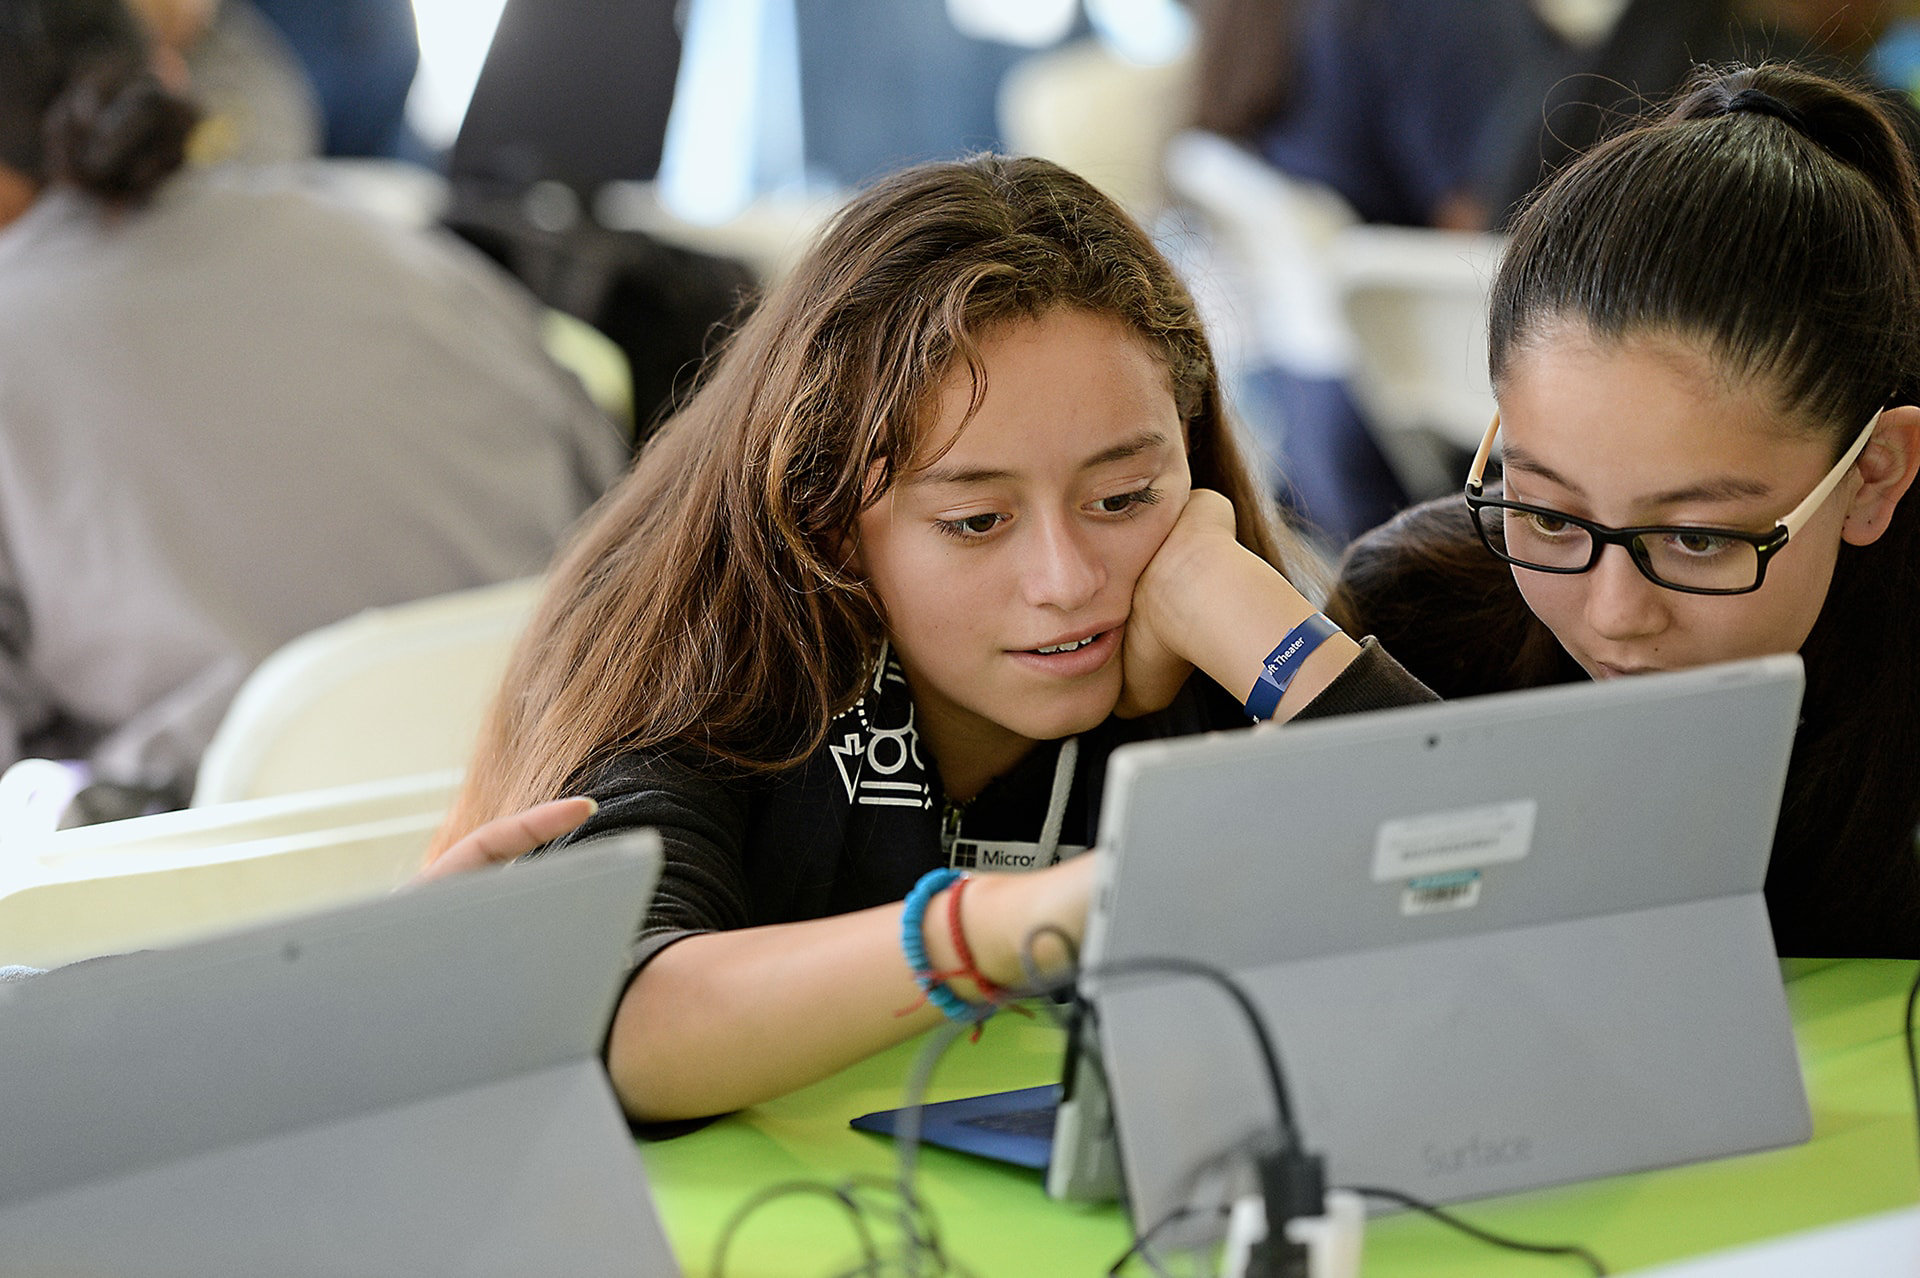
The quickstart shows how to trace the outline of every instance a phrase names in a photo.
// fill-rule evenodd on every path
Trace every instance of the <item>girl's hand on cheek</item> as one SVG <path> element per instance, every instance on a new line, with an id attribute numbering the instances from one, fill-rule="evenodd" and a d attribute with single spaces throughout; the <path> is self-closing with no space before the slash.
<path id="1" fill-rule="evenodd" d="M 1208 606 L 1205 587 L 1209 566 L 1245 553 L 1236 541 L 1234 509 L 1228 499 L 1214 490 L 1194 489 L 1171 530 L 1137 581 L 1123 644 L 1123 687 L 1115 712 L 1123 717 L 1137 717 L 1168 706 L 1193 670 L 1194 662 L 1183 644 L 1200 610 Z"/>

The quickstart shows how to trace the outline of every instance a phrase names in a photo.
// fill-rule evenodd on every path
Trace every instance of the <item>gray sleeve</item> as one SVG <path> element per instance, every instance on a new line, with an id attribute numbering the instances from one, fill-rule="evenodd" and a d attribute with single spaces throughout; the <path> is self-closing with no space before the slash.
<path id="1" fill-rule="evenodd" d="M 615 424 L 595 403 L 574 372 L 556 363 L 547 344 L 543 325 L 546 306 L 504 268 L 447 229 L 440 228 L 420 240 L 414 255 L 433 261 L 476 325 L 484 319 L 506 335 L 506 350 L 538 350 L 542 381 L 536 401 L 544 412 L 552 438 L 568 440 L 583 509 L 606 491 L 624 472 L 632 458 L 632 429 Z"/>
<path id="2" fill-rule="evenodd" d="M 45 724 L 52 712 L 52 705 L 29 670 L 31 624 L 23 594 L 14 579 L 4 546 L 0 546 L 0 771 L 22 757 L 27 736 Z"/>
<path id="3" fill-rule="evenodd" d="M 1296 721 L 1391 708 L 1440 700 L 1438 696 L 1396 662 L 1372 636 L 1362 639 L 1360 655 L 1325 688 L 1294 716 Z"/>
<path id="4" fill-rule="evenodd" d="M 744 866 L 747 799 L 738 787 L 726 785 L 670 759 L 657 757 L 616 759 L 585 792 L 601 805 L 593 818 L 573 833 L 529 855 L 547 855 L 615 832 L 649 827 L 659 832 L 665 850 L 662 877 L 647 915 L 639 922 L 632 954 L 635 973 L 667 946 L 690 935 L 749 926 L 751 921 L 750 898 Z"/>

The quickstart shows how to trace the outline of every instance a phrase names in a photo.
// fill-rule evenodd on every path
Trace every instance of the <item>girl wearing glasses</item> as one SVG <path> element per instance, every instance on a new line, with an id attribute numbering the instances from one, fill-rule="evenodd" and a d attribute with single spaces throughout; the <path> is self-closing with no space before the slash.
<path id="1" fill-rule="evenodd" d="M 1897 116 L 1867 93 L 1782 65 L 1703 74 L 1667 115 L 1605 142 L 1562 173 L 1520 214 L 1491 294 L 1489 362 L 1500 410 L 1474 463 L 1465 495 L 1413 509 L 1350 548 L 1330 611 L 1357 633 L 1373 633 L 1442 696 L 1466 695 L 1586 677 L 1605 678 L 1797 650 L 1807 663 L 1807 695 L 1766 889 L 1778 948 L 1791 955 L 1920 955 L 1920 872 L 1913 841 L 1920 810 L 1920 532 L 1908 493 L 1920 461 L 1920 198 Z M 1491 484 L 1485 472 L 1498 441 L 1503 474 Z"/>
<path id="2" fill-rule="evenodd" d="M 1281 572 L 1309 560 L 1267 510 L 1224 420 L 1212 358 L 1188 295 L 1136 226 L 1089 184 L 1044 161 L 988 158 L 906 171 L 854 200 L 792 275 L 758 306 L 557 565 L 444 835 L 450 839 L 551 796 L 588 793 L 600 806 L 576 839 L 630 826 L 661 829 L 667 865 L 608 1044 L 609 1071 L 630 1113 L 654 1120 L 714 1114 L 785 1092 L 967 1009 L 993 985 L 1020 982 L 1022 942 L 1043 921 L 1077 934 L 1085 913 L 1099 783 L 1106 755 L 1122 741 L 1427 698 L 1379 649 L 1331 631 Z M 585 805 L 560 803 L 462 840 L 434 868 L 446 871 L 521 849 L 579 819 Z"/>

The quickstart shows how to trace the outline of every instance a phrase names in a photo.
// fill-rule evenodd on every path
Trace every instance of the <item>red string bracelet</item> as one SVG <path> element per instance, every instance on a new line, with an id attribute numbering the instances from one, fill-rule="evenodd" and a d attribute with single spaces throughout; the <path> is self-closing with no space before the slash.
<path id="1" fill-rule="evenodd" d="M 895 1010 L 893 1014 L 896 1018 L 910 1015 L 932 1002 L 930 985 L 939 984 L 944 985 L 951 981 L 969 975 L 965 970 L 956 970 L 945 972 L 933 970 L 914 971 L 913 976 L 922 986 L 922 993 L 913 1003 Z M 978 1029 L 976 1024 L 976 1039 Z"/>
<path id="2" fill-rule="evenodd" d="M 948 895 L 947 914 L 950 935 L 959 964 L 956 968 L 945 972 L 928 971 L 914 973 L 923 984 L 923 995 L 911 1005 L 896 1011 L 894 1016 L 906 1016 L 929 1002 L 931 991 L 924 988 L 933 983 L 943 984 L 962 977 L 971 981 L 977 989 L 982 1003 L 987 1005 L 974 1025 L 968 1041 L 977 1042 L 982 1034 L 985 1019 L 1001 1007 L 1009 1007 L 1020 1015 L 1031 1016 L 1031 1010 L 1010 1001 L 1009 993 L 986 977 L 980 970 L 965 937 L 960 911 L 960 897 L 972 875 L 960 874 L 946 890 Z"/>
<path id="3" fill-rule="evenodd" d="M 1010 993 L 987 978 L 979 969 L 965 937 L 960 911 L 960 894 L 973 876 L 967 874 L 955 882 L 949 890 L 948 915 L 951 938 L 960 965 L 953 975 L 967 977 L 976 986 L 982 999 L 996 1009 L 1005 1008 L 1025 1017 L 1033 1016 L 1032 1010 L 1012 1001 Z M 971 1041 L 977 1042 L 985 1020 L 976 1025 Z"/>
<path id="4" fill-rule="evenodd" d="M 947 911 L 950 935 L 958 963 L 956 974 L 967 978 L 976 986 L 983 1001 L 999 1004 L 1006 993 L 980 971 L 966 939 L 961 916 L 961 899 L 964 890 L 973 877 L 965 874 L 949 887 Z"/>

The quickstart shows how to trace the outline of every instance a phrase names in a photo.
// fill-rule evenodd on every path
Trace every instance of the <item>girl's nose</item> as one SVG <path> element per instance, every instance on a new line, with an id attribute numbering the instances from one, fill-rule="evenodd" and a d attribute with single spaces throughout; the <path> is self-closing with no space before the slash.
<path id="1" fill-rule="evenodd" d="M 1026 549 L 1023 566 L 1026 602 L 1070 612 L 1090 603 L 1104 582 L 1104 567 L 1088 533 L 1068 517 L 1038 521 L 1035 537 Z"/>
<path id="2" fill-rule="evenodd" d="M 1647 637 L 1663 630 L 1668 620 L 1666 590 L 1644 576 L 1624 546 L 1610 545 L 1603 548 L 1599 560 L 1584 578 L 1587 591 L 1585 614 L 1588 625 L 1598 635 L 1609 640 L 1622 641 Z"/>

